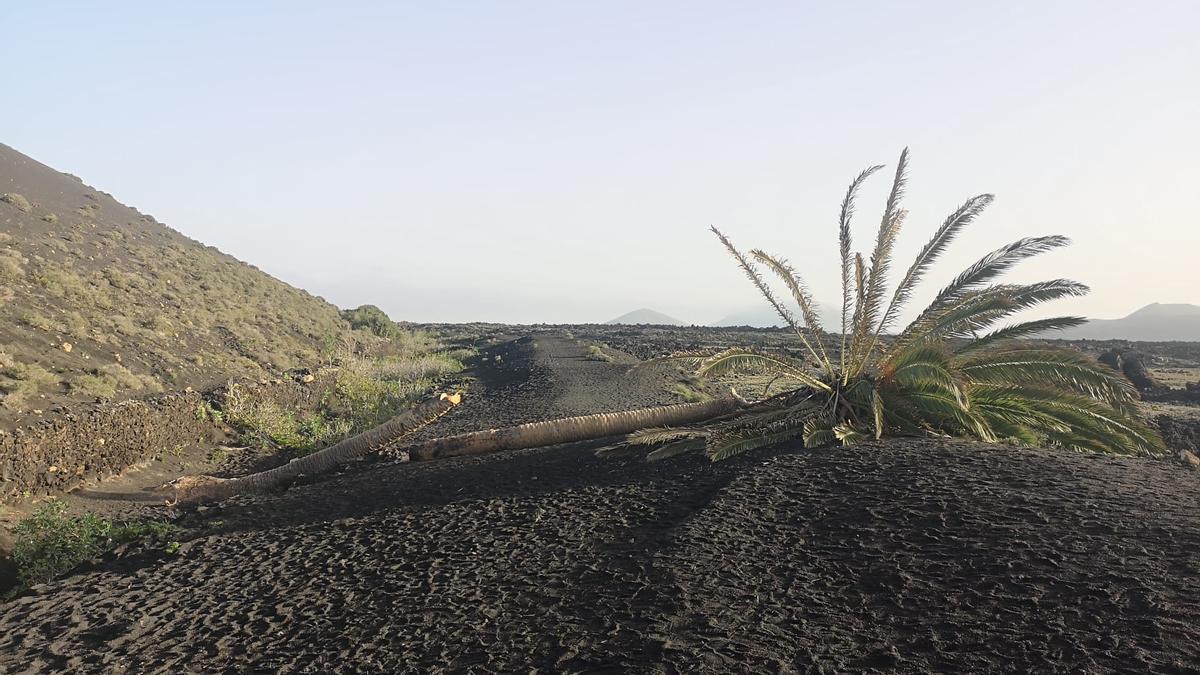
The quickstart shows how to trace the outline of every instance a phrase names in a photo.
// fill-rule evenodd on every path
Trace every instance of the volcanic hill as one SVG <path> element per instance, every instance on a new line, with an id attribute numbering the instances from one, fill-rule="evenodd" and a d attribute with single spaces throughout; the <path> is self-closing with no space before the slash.
<path id="1" fill-rule="evenodd" d="M 69 174 L 61 173 L 0 143 L 0 429 L 16 427 L 76 406 L 216 383 L 234 375 L 260 377 L 267 372 L 317 364 L 322 348 L 350 334 L 350 327 L 334 305 L 272 277 L 257 268 L 189 238 Z"/>

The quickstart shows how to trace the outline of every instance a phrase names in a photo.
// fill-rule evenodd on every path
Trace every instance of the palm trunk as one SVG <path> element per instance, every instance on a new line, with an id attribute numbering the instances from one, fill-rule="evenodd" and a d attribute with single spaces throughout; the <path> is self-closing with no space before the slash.
<path id="1" fill-rule="evenodd" d="M 411 460 L 420 461 L 457 456 L 486 454 L 506 450 L 540 447 L 564 443 L 582 441 L 630 433 L 641 429 L 660 426 L 676 426 L 698 422 L 728 414 L 747 404 L 745 400 L 732 391 L 730 396 L 699 403 L 681 404 L 565 418 L 464 434 L 433 440 L 404 449 Z"/>
<path id="2" fill-rule="evenodd" d="M 461 396 L 442 394 L 440 398 L 417 406 L 392 418 L 384 424 L 343 440 L 331 446 L 267 471 L 231 479 L 223 479 L 210 476 L 184 476 L 163 486 L 163 489 L 174 489 L 177 501 L 190 502 L 221 499 L 238 494 L 271 489 L 290 482 L 302 475 L 318 474 L 385 446 L 441 417 L 461 401 Z"/>

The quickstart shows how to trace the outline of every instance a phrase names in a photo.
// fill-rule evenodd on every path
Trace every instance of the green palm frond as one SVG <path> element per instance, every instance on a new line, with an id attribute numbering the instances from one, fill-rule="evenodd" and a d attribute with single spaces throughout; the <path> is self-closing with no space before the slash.
<path id="1" fill-rule="evenodd" d="M 829 425 L 815 420 L 810 420 L 804 425 L 803 436 L 803 440 L 805 448 L 813 448 L 833 443 L 837 439 Z"/>
<path id="2" fill-rule="evenodd" d="M 864 433 L 856 428 L 850 422 L 844 422 L 833 427 L 831 432 L 836 439 L 840 441 L 843 445 L 850 446 L 863 441 L 868 440 L 869 437 Z"/>
<path id="3" fill-rule="evenodd" d="M 1048 301 L 1087 294 L 1088 286 L 1069 280 L 1057 279 L 1049 281 L 1022 285 L 998 285 L 964 294 L 961 298 L 937 311 L 927 310 L 897 337 L 892 347 L 891 355 L 922 340 L 973 337 L 999 321 L 1018 312 Z"/>
<path id="4" fill-rule="evenodd" d="M 956 354 L 965 354 L 1001 345 L 1008 341 L 1023 337 L 1036 336 L 1053 331 L 1076 327 L 1084 324 L 1088 321 L 1085 317 L 1069 316 L 1063 316 L 1017 323 L 991 332 L 968 342 L 954 349 Z"/>
<path id="5" fill-rule="evenodd" d="M 1019 346 L 1005 351 L 996 351 L 982 355 L 960 357 L 958 370 L 965 378 L 977 383 L 1015 385 L 1019 386 L 1036 385 L 1075 393 L 1108 403 L 1128 403 L 1137 399 L 1137 392 L 1128 380 L 1084 355 L 1060 349 L 1042 349 Z"/>
<path id="6" fill-rule="evenodd" d="M 705 450 L 708 457 L 715 462 L 749 451 L 777 444 L 803 436 L 806 418 L 800 418 L 754 428 L 715 434 L 709 438 Z"/>
<path id="7" fill-rule="evenodd" d="M 1035 416 L 1043 417 L 1042 427 L 1059 434 L 1070 433 L 1076 436 L 1092 438 L 1093 444 L 1103 445 L 1104 451 L 1122 454 L 1159 454 L 1165 450 L 1161 438 L 1144 423 L 1096 398 L 1046 386 L 990 386 L 974 386 L 970 394 L 973 401 L 982 399 L 995 401 L 999 396 L 1007 396 L 1010 401 L 1017 401 Z"/>
<path id="8" fill-rule="evenodd" d="M 855 304 L 849 350 L 849 355 L 846 359 L 843 374 L 843 381 L 847 383 L 852 373 L 860 371 L 858 354 L 866 334 L 861 329 L 866 302 L 866 274 L 864 262 L 861 253 L 855 253 L 854 262 Z"/>
<path id="9" fill-rule="evenodd" d="M 908 148 L 904 148 L 896 167 L 892 188 L 880 224 L 866 279 L 865 303 L 860 330 L 864 332 L 870 331 L 876 324 L 881 311 L 885 292 L 888 273 L 892 259 L 892 250 L 906 214 L 899 206 L 907 181 Z"/>
<path id="10" fill-rule="evenodd" d="M 662 427 L 654 427 L 636 431 L 626 436 L 626 442 L 635 445 L 654 445 L 684 439 L 704 438 L 710 433 L 703 429 Z"/>

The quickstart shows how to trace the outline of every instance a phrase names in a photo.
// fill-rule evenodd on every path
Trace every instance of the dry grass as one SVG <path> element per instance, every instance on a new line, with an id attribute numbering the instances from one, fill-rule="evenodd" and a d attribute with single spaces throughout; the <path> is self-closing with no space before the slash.
<path id="1" fill-rule="evenodd" d="M 0 201 L 8 203 L 25 213 L 30 213 L 33 207 L 27 199 L 20 194 L 14 193 L 6 193 L 0 196 Z"/>

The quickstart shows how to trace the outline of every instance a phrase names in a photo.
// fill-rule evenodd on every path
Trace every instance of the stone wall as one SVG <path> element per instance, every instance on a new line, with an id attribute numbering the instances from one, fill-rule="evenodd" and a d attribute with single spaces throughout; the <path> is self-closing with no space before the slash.
<path id="1" fill-rule="evenodd" d="M 221 430 L 202 411 L 206 399 L 220 407 L 226 389 L 222 388 L 205 393 L 181 392 L 144 400 L 130 400 L 97 409 L 81 417 L 68 417 L 31 429 L 21 429 L 0 437 L 0 503 L 26 494 L 51 494 L 65 492 L 90 479 L 112 475 L 176 447 L 207 443 L 221 436 Z M 326 392 L 334 386 L 333 373 L 324 372 L 308 383 L 280 380 L 262 383 L 241 384 L 252 397 L 269 400 L 302 413 L 316 410 Z"/>

